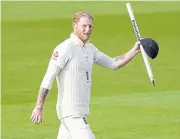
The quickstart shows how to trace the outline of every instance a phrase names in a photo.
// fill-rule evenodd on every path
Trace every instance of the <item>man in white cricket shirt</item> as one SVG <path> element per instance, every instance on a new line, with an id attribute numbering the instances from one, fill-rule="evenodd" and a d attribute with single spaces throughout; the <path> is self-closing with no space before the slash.
<path id="1" fill-rule="evenodd" d="M 132 59 L 140 52 L 139 41 L 136 42 L 133 48 L 126 53 L 122 55 L 112 58 L 101 52 L 92 44 L 88 40 L 91 34 L 92 30 L 93 18 L 91 14 L 86 12 L 79 12 L 74 15 L 73 20 L 73 31 L 68 39 L 64 41 L 55 48 L 51 58 L 45 75 L 41 84 L 38 96 L 36 105 L 32 113 L 31 118 L 32 122 L 36 124 L 42 123 L 42 115 L 44 102 L 46 97 L 48 93 L 51 88 L 53 82 L 56 77 L 58 89 L 57 110 L 57 114 L 61 122 L 61 123 L 57 139 L 95 139 L 95 137 L 91 130 L 89 125 L 86 119 L 89 113 L 89 104 L 91 92 L 91 79 L 92 67 L 93 63 L 97 64 L 110 69 L 115 70 L 125 65 Z"/>

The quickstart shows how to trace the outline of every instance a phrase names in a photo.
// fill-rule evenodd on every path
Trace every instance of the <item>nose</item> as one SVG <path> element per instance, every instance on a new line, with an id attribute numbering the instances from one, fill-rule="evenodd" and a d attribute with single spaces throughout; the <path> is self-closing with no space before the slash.
<path id="1" fill-rule="evenodd" d="M 87 27 L 85 28 L 86 32 L 90 32 L 91 30 L 91 26 L 87 25 L 89 26 L 85 26 Z"/>

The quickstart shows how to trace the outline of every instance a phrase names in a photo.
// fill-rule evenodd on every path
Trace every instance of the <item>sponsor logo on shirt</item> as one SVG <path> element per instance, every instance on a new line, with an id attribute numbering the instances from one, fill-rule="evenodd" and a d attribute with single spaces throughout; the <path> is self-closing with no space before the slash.
<path id="1" fill-rule="evenodd" d="M 59 56 L 58 51 L 55 51 L 52 55 L 52 59 L 57 60 L 58 56 Z"/>

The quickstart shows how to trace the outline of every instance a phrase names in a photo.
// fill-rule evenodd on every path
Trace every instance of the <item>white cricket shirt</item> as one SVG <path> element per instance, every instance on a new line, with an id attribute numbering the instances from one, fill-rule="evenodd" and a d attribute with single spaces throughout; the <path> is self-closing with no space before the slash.
<path id="1" fill-rule="evenodd" d="M 100 65 L 111 69 L 115 69 L 116 68 L 112 67 L 114 60 L 108 56 L 99 51 L 94 45 L 88 42 L 85 44 L 75 35 L 72 32 L 70 38 L 66 40 L 59 45 L 55 48 L 51 59 L 50 62 L 60 67 L 61 69 L 60 73 L 56 76 L 57 83 L 58 89 L 58 94 L 57 105 L 56 107 L 59 118 L 63 118 L 69 116 L 84 116 L 89 114 L 89 104 L 91 92 L 91 79 L 92 67 L 93 63 L 96 63 Z"/>

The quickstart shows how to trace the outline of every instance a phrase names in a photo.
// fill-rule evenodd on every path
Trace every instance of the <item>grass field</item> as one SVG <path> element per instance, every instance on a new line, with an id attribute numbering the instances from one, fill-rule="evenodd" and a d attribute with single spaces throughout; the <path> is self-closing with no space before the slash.
<path id="1" fill-rule="evenodd" d="M 62 41 L 68 37 L 72 30 L 71 23 L 71 18 L 75 11 L 87 11 L 92 13 L 95 19 L 94 24 L 94 28 L 91 40 L 101 51 L 113 57 L 123 53 L 130 49 L 136 40 L 134 34 L 126 7 L 124 2 L 8 2 L 2 2 L 2 28 L 1 32 L 2 38 L 2 94 L 1 106 L 2 110 L 2 135 L 1 139 L 56 139 L 59 126 L 59 122 L 55 110 L 57 91 L 55 82 L 45 104 L 44 115 L 44 121 L 42 125 L 33 125 L 29 119 L 35 103 L 38 90 L 46 69 L 49 59 L 54 48 Z M 142 56 L 138 55 L 133 61 L 118 71 L 113 71 L 94 65 L 93 70 L 92 95 L 90 107 L 92 112 L 88 118 L 91 128 L 97 139 L 180 139 L 180 42 L 180 2 L 131 2 L 142 37 L 149 37 L 153 38 L 159 43 L 160 51 L 156 60 L 150 60 L 156 83 L 156 87 L 153 87 L 148 77 L 143 61 Z"/>

